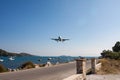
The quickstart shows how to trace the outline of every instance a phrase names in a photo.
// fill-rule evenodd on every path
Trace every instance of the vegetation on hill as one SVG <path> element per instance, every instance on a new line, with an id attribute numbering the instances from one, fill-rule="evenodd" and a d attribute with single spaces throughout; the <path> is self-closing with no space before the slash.
<path id="1" fill-rule="evenodd" d="M 120 73 L 120 60 L 116 60 L 106 59 L 101 59 L 100 61 L 102 64 L 101 70 L 98 72 L 96 73 L 101 74 L 116 74 Z"/>
<path id="2" fill-rule="evenodd" d="M 116 60 L 120 59 L 120 42 L 119 41 L 117 42 L 116 43 L 112 48 L 113 51 L 109 50 L 103 50 L 103 52 L 101 54 L 102 58 L 117 59 Z"/>
<path id="3" fill-rule="evenodd" d="M 104 58 L 99 61 L 103 64 L 102 65 L 101 70 L 97 73 L 102 74 L 111 74 L 115 73 L 113 74 L 120 73 L 120 42 L 118 42 L 120 41 L 116 42 L 114 46 L 112 47 L 112 51 L 110 50 L 103 50 L 102 54 L 101 52 L 101 57 Z"/>
<path id="4" fill-rule="evenodd" d="M 31 54 L 25 53 L 16 53 L 8 52 L 4 50 L 0 49 L 0 56 L 33 56 Z"/>

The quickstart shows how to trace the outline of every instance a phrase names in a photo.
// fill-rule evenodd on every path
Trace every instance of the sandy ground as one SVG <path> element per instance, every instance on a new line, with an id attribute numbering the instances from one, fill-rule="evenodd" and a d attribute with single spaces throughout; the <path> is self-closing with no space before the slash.
<path id="1" fill-rule="evenodd" d="M 120 74 L 111 74 L 109 75 L 87 75 L 87 80 L 120 80 Z"/>

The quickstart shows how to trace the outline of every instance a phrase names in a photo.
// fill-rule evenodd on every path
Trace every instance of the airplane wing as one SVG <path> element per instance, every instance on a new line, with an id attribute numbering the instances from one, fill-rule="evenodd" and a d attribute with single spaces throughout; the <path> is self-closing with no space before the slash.
<path id="1" fill-rule="evenodd" d="M 54 40 L 58 42 L 59 40 L 60 39 L 51 38 L 51 40 Z"/>
<path id="2" fill-rule="evenodd" d="M 62 41 L 65 41 L 70 39 L 62 39 Z"/>

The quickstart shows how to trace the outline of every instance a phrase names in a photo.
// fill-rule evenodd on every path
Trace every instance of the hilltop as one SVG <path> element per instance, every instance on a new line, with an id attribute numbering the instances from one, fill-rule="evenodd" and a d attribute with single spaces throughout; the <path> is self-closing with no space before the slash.
<path id="1" fill-rule="evenodd" d="M 18 53 L 8 52 L 2 49 L 0 49 L 0 56 L 33 56 L 33 55 L 26 53 Z"/>

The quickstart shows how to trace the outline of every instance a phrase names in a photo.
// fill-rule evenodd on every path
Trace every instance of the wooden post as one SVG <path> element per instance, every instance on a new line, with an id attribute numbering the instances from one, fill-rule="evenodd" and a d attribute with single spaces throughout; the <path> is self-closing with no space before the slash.
<path id="1" fill-rule="evenodd" d="M 94 58 L 92 59 L 91 60 L 91 69 L 92 69 L 91 71 L 94 75 L 96 72 L 96 59 Z"/>
<path id="2" fill-rule="evenodd" d="M 83 74 L 83 76 L 84 80 L 86 80 L 86 59 L 77 59 L 76 61 L 76 65 L 77 69 L 75 70 L 77 70 L 77 74 Z"/>

